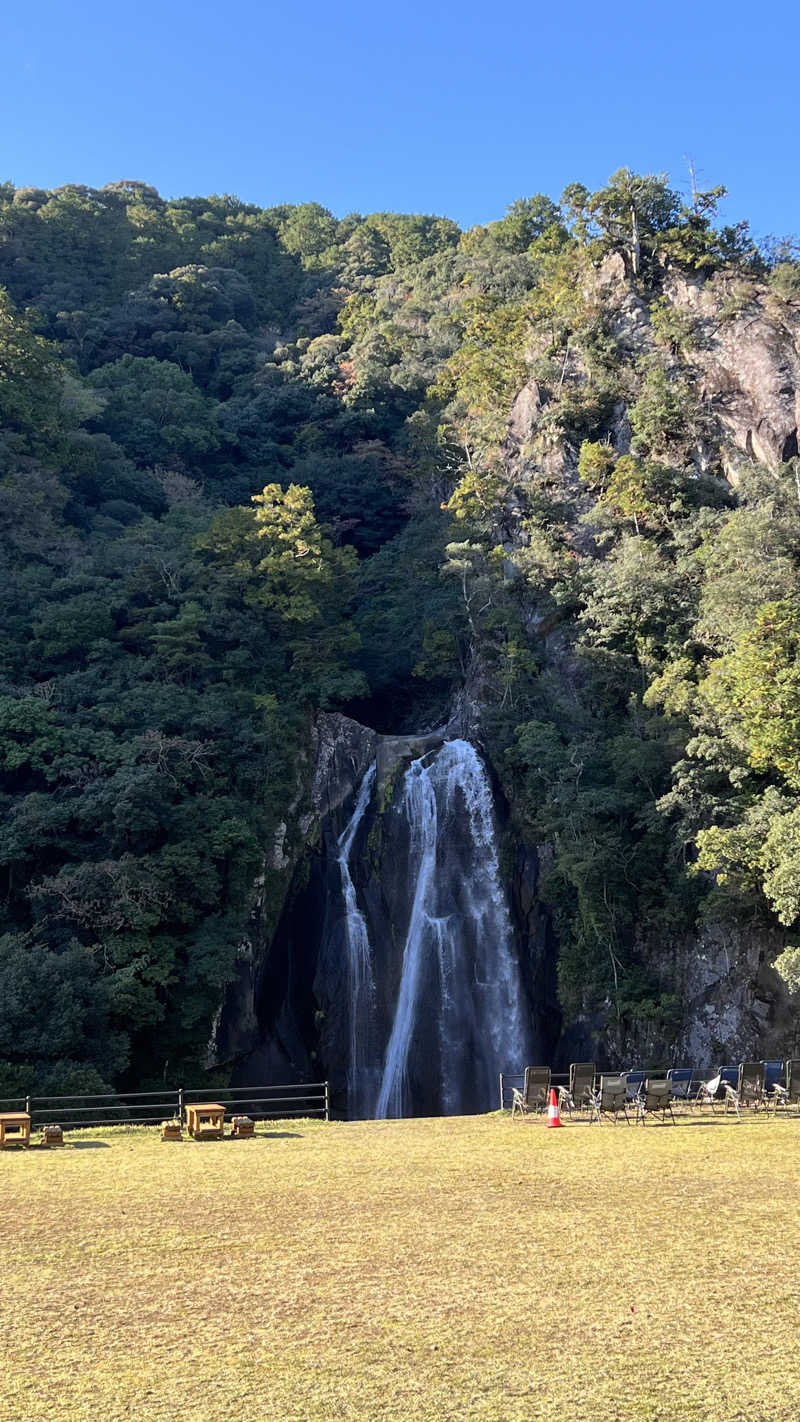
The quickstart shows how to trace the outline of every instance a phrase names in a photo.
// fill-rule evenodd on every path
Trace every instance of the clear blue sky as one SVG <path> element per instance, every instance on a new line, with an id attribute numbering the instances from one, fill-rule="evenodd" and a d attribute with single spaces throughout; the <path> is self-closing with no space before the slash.
<path id="1" fill-rule="evenodd" d="M 588 0 L 486 0 L 406 0 L 386 6 L 373 0 L 307 1 L 295 9 L 288 0 L 129 0 L 39 0 L 2 6 L 3 81 L 0 96 L 0 179 L 46 187 L 77 181 L 97 186 L 120 178 L 148 180 L 166 196 L 224 191 L 261 205 L 318 200 L 338 214 L 379 210 L 439 212 L 468 225 L 498 217 L 513 199 L 543 190 L 556 198 L 569 180 L 599 187 L 616 167 L 668 172 L 675 186 L 687 185 L 685 154 L 693 155 L 703 183 L 728 185 L 727 220 L 749 217 L 757 234 L 799 232 L 797 65 L 800 11 L 786 0 L 759 7 L 720 0 L 618 0 L 604 5 Z"/>

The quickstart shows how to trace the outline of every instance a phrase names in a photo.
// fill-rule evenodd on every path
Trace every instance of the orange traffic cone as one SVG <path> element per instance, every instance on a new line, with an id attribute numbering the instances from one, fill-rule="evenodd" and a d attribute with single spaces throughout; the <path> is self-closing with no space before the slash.
<path id="1" fill-rule="evenodd" d="M 551 1087 L 548 1110 L 548 1119 L 547 1124 L 548 1128 L 556 1128 L 562 1126 L 556 1092 L 554 1088 Z"/>

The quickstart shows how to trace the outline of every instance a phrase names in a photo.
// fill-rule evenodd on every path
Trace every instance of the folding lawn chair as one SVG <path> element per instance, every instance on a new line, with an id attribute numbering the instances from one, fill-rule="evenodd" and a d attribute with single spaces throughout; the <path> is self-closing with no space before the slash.
<path id="1" fill-rule="evenodd" d="M 574 1102 L 568 1087 L 563 1085 L 560 1085 L 555 1088 L 557 1093 L 559 1113 L 566 1111 L 571 1114 L 575 1108 Z"/>
<path id="2" fill-rule="evenodd" d="M 788 1059 L 785 1064 L 785 1085 L 775 1081 L 773 1088 L 773 1099 L 775 1112 L 779 1106 L 790 1107 L 794 1104 L 800 1103 L 800 1059 Z"/>
<path id="3" fill-rule="evenodd" d="M 718 1098 L 723 1104 L 726 1116 L 731 1106 L 735 1111 L 738 1119 L 740 1119 L 740 1102 L 739 1086 L 741 1066 L 729 1066 L 720 1068 L 720 1086 L 718 1094 Z"/>
<path id="4" fill-rule="evenodd" d="M 740 1105 L 750 1107 L 757 1111 L 764 1102 L 764 1066 L 762 1062 L 744 1062 L 740 1065 L 738 1080 L 736 1088 Z"/>
<path id="5" fill-rule="evenodd" d="M 714 1110 L 714 1104 L 720 1091 L 722 1080 L 720 1072 L 708 1080 L 701 1080 L 698 1086 L 694 1099 L 695 1103 L 701 1105 L 710 1105 Z"/>
<path id="6" fill-rule="evenodd" d="M 684 1067 L 686 1068 L 673 1068 L 667 1071 L 667 1078 L 671 1086 L 673 1100 L 682 1102 L 687 1105 L 690 1101 L 691 1089 L 694 1077 L 694 1068 Z"/>
<path id="7" fill-rule="evenodd" d="M 640 1121 L 644 1126 L 648 1115 L 660 1115 L 664 1123 L 668 1112 L 671 1122 L 676 1125 L 671 1103 L 672 1095 L 670 1082 L 666 1079 L 654 1080 L 646 1079 L 642 1092 L 636 1103 L 637 1114 Z"/>
<path id="8" fill-rule="evenodd" d="M 766 1060 L 762 1063 L 764 1070 L 764 1092 L 766 1097 L 772 1097 L 776 1085 L 785 1086 L 785 1069 L 784 1062 L 779 1060 Z"/>
<path id="9" fill-rule="evenodd" d="M 569 1070 L 569 1084 L 568 1095 L 571 1100 L 571 1105 L 567 1103 L 567 1109 L 579 1111 L 590 1106 L 593 1097 L 595 1085 L 595 1063 L 571 1063 Z"/>
<path id="10" fill-rule="evenodd" d="M 523 1087 L 521 1091 L 517 1088 L 513 1088 L 512 1111 L 512 1119 L 518 1111 L 521 1116 L 544 1110 L 548 1105 L 551 1077 L 550 1067 L 525 1067 Z"/>
<path id="11" fill-rule="evenodd" d="M 646 1073 L 642 1070 L 629 1070 L 625 1075 L 627 1103 L 631 1104 L 635 1102 L 641 1093 Z"/>
<path id="12" fill-rule="evenodd" d="M 624 1116 L 626 1123 L 630 1124 L 626 1106 L 627 1096 L 625 1075 L 601 1075 L 599 1088 L 592 1093 L 590 1100 L 590 1121 L 595 1120 L 601 1125 L 604 1117 L 609 1116 L 615 1124 L 620 1113 Z"/>
<path id="13" fill-rule="evenodd" d="M 725 1115 L 732 1106 L 740 1118 L 740 1102 L 737 1087 L 731 1083 L 732 1068 L 722 1068 L 713 1079 L 700 1083 L 695 1100 L 696 1104 L 708 1104 L 715 1113 L 717 1104 L 723 1104 Z M 735 1068 L 737 1085 L 739 1069 Z"/>
<path id="14" fill-rule="evenodd" d="M 738 1119 L 740 1119 L 740 1107 L 741 1103 L 738 1091 L 726 1081 L 721 1083 L 722 1099 L 724 1106 L 724 1112 L 727 1116 L 730 1106 L 734 1109 Z"/>

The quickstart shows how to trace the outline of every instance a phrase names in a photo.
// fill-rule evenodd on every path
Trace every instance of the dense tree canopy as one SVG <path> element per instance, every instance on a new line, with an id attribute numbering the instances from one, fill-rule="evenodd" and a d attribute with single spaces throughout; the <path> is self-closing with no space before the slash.
<path id="1" fill-rule="evenodd" d="M 800 286 L 791 252 L 759 255 L 745 229 L 719 231 L 712 222 L 719 189 L 684 204 L 661 177 L 620 171 L 597 194 L 572 183 L 559 205 L 540 194 L 514 202 L 503 219 L 464 233 L 444 217 L 383 213 L 338 219 L 316 203 L 262 210 L 226 195 L 166 200 L 143 182 L 55 189 L 0 187 L 0 884 L 0 1086 L 141 1083 L 199 1069 L 265 859 L 264 914 L 275 919 L 285 892 L 287 809 L 306 793 L 310 723 L 318 707 L 345 707 L 386 731 L 437 724 L 464 685 L 483 705 L 483 733 L 523 839 L 552 847 L 542 885 L 561 939 L 561 997 L 572 1012 L 612 999 L 617 1023 L 668 1022 L 675 1003 L 649 977 L 637 946 L 652 932 L 686 932 L 711 902 L 731 901 L 796 928 L 800 822 L 796 471 L 767 476 L 751 462 L 735 494 L 696 450 L 713 444 L 713 417 L 682 358 L 697 332 L 663 294 L 666 270 L 770 280 L 773 300 L 793 301 Z M 648 354 L 627 350 L 590 276 L 615 253 L 654 333 Z M 537 405 L 536 435 L 520 450 L 509 445 L 509 414 L 521 389 Z"/>

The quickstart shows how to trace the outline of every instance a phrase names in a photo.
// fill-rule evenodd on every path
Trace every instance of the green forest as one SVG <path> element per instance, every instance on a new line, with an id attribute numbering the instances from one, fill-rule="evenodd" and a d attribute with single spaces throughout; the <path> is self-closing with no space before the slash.
<path id="1" fill-rule="evenodd" d="M 259 879 L 267 917 L 277 920 L 290 876 L 264 857 L 278 841 L 292 862 L 292 815 L 308 793 L 314 715 L 338 709 L 386 733 L 439 726 L 458 695 L 479 707 L 481 739 L 523 843 L 543 847 L 541 887 L 559 942 L 559 994 L 566 1019 L 605 1003 L 621 1039 L 643 1022 L 671 1032 L 678 1005 L 651 970 L 654 946 L 726 917 L 779 936 L 790 986 L 800 974 L 800 674 L 800 461 L 795 428 L 771 458 L 761 437 L 736 450 L 711 354 L 759 322 L 791 347 L 800 329 L 800 265 L 793 241 L 755 243 L 747 227 L 718 223 L 719 188 L 682 198 L 663 177 L 619 170 L 599 192 L 572 182 L 558 203 L 540 195 L 515 201 L 500 220 L 465 231 L 444 217 L 380 213 L 337 218 L 316 203 L 262 209 L 225 196 L 166 199 L 140 181 L 46 190 L 0 185 L 0 618 L 0 1093 L 88 1091 L 197 1079 Z"/>

